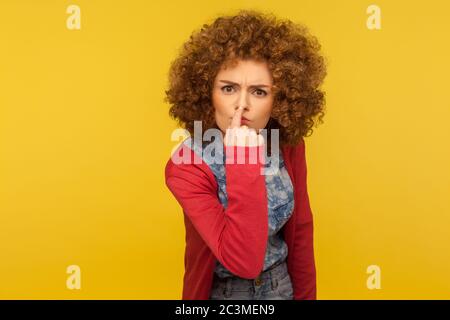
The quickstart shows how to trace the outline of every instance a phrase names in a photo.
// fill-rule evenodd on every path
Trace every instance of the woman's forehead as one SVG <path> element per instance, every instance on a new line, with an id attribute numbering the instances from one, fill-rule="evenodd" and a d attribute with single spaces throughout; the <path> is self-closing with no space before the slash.
<path id="1" fill-rule="evenodd" d="M 218 72 L 216 80 L 219 81 L 226 81 L 235 83 L 240 84 L 244 82 L 252 85 L 271 84 L 271 75 L 268 67 L 266 62 L 261 62 L 250 60 L 245 61 L 241 61 L 236 65 L 223 68 Z"/>

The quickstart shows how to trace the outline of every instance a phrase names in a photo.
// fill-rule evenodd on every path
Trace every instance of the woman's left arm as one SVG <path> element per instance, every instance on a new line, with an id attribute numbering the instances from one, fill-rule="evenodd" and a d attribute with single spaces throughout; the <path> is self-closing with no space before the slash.
<path id="1" fill-rule="evenodd" d="M 299 171 L 297 177 L 299 177 L 296 188 L 299 188 L 300 195 L 299 199 L 300 213 L 296 218 L 295 236 L 294 243 L 294 251 L 291 258 L 294 268 L 291 275 L 294 291 L 294 300 L 316 300 L 316 274 L 313 239 L 313 218 L 307 188 L 307 171 L 304 139 L 300 144 L 296 149 L 295 159 L 298 161 L 295 165 Z"/>

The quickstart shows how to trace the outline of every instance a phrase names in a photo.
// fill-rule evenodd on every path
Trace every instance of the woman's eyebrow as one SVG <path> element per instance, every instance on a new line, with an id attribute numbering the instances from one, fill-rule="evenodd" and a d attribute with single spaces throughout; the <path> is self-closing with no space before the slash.
<path id="1" fill-rule="evenodd" d="M 256 85 L 251 85 L 250 88 L 257 87 L 266 87 L 270 88 L 270 86 L 265 84 L 254 84 Z M 224 82 L 224 83 L 236 85 L 240 86 L 239 84 L 228 80 L 219 80 L 220 82 Z"/>

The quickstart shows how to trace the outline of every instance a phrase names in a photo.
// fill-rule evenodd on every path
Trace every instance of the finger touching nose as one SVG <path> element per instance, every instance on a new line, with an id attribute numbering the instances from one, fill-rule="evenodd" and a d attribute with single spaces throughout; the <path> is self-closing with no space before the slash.
<path id="1" fill-rule="evenodd" d="M 236 110 L 234 115 L 231 121 L 230 127 L 233 128 L 235 128 L 240 127 L 241 123 L 242 114 L 244 109 L 242 106 Z"/>

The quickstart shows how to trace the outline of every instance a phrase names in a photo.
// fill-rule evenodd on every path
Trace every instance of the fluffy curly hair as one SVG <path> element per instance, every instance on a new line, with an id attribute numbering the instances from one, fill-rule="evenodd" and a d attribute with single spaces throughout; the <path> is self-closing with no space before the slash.
<path id="1" fill-rule="evenodd" d="M 306 27 L 288 20 L 279 20 L 272 14 L 266 14 L 252 10 L 241 10 L 235 15 L 217 17 L 211 25 L 204 24 L 201 30 L 193 32 L 189 39 L 181 49 L 177 58 L 172 62 L 169 72 L 169 86 L 164 101 L 171 105 L 168 115 L 193 135 L 194 120 L 202 121 L 202 127 L 204 131 L 210 128 L 217 128 L 212 101 L 212 90 L 215 78 L 221 67 L 235 64 L 239 59 L 246 60 L 266 61 L 273 78 L 274 101 L 270 120 L 266 128 L 279 128 L 280 144 L 296 145 L 303 138 L 312 134 L 312 128 L 323 122 L 325 106 L 325 93 L 319 89 L 326 75 L 326 68 L 324 59 L 320 53 L 321 46 L 316 37 L 312 36 Z"/>

